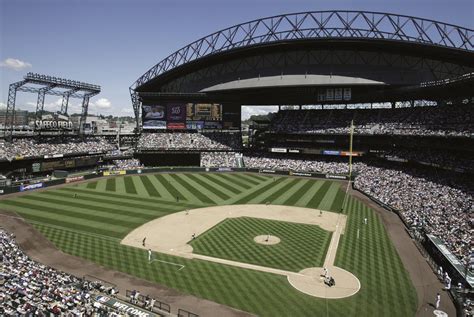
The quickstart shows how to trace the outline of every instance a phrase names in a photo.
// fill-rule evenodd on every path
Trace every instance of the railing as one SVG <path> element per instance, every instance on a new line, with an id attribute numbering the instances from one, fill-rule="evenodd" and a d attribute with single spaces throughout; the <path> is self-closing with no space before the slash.
<path id="1" fill-rule="evenodd" d="M 178 311 L 178 315 L 176 316 L 181 317 L 198 317 L 200 316 L 196 314 L 185 310 L 183 309 L 179 309 Z"/>
<path id="2" fill-rule="evenodd" d="M 155 303 L 151 309 L 148 305 L 148 309 L 151 311 L 154 311 L 153 308 L 157 309 L 158 313 L 163 312 L 170 313 L 171 309 L 170 305 L 164 302 L 160 301 L 153 297 L 149 296 L 148 295 L 149 300 L 154 299 L 155 299 Z M 132 291 L 130 290 L 126 290 L 126 298 L 130 300 L 131 303 L 133 299 L 134 300 L 138 301 L 132 303 L 137 304 L 141 303 L 144 308 L 146 304 L 150 305 L 150 302 L 146 303 L 147 299 L 147 296 L 142 295 L 144 294 L 139 294 L 138 298 L 133 298 L 132 300 Z"/>

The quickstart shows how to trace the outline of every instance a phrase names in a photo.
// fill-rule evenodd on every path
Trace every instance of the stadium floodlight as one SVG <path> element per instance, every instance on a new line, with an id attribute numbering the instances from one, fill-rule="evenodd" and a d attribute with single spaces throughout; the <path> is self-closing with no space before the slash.
<path id="1" fill-rule="evenodd" d="M 45 95 L 51 95 L 62 96 L 63 100 L 61 108 L 61 113 L 67 116 L 67 108 L 70 97 L 83 99 L 81 115 L 81 122 L 85 122 L 85 118 L 88 112 L 89 99 L 101 92 L 101 87 L 98 85 L 47 75 L 28 72 L 22 81 L 10 84 L 7 105 L 5 125 L 5 138 L 10 141 L 12 137 L 15 114 L 16 93 L 19 91 L 34 93 L 38 94 L 35 118 L 40 118 L 44 108 L 44 101 Z M 29 83 L 43 86 L 39 88 L 37 87 L 25 86 Z M 55 88 L 61 88 L 68 90 L 64 91 L 55 90 Z M 78 133 L 82 133 L 81 128 Z"/>

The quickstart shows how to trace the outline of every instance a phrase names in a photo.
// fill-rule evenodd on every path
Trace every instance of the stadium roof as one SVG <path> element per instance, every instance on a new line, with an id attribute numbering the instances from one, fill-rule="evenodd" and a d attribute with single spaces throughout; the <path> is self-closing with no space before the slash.
<path id="1" fill-rule="evenodd" d="M 193 42 L 168 56 L 150 69 L 138 79 L 130 88 L 135 89 L 172 69 L 203 57 L 243 47 L 293 40 L 312 39 L 350 39 L 394 41 L 416 43 L 428 46 L 441 47 L 473 52 L 474 46 L 474 30 L 451 24 L 409 16 L 378 12 L 342 11 L 319 11 L 288 14 L 259 19 L 233 26 L 213 33 Z"/>
<path id="2" fill-rule="evenodd" d="M 193 42 L 170 55 L 152 67 L 133 83 L 130 90 L 135 113 L 138 119 L 140 101 L 157 102 L 169 99 L 186 101 L 193 99 L 252 104 L 299 104 L 316 103 L 314 96 L 320 93 L 317 88 L 340 87 L 352 87 L 353 102 L 373 102 L 393 100 L 404 96 L 403 87 L 411 87 L 409 98 L 423 97 L 422 88 L 417 96 L 416 86 L 421 88 L 423 83 L 458 78 L 465 74 L 474 72 L 474 30 L 451 24 L 409 16 L 375 12 L 349 11 L 317 11 L 288 14 L 259 19 L 233 26 L 213 33 Z M 452 89 L 437 89 L 437 97 L 460 92 Z"/>

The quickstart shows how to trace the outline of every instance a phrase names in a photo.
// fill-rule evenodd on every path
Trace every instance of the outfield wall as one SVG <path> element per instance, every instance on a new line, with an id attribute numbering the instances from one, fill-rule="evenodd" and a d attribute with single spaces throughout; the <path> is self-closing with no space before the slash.
<path id="1" fill-rule="evenodd" d="M 348 176 L 344 175 L 314 173 L 302 172 L 287 170 L 260 169 L 252 168 L 215 168 L 193 167 L 158 167 L 156 168 L 149 168 L 133 170 L 118 170 L 112 171 L 96 172 L 79 176 L 70 176 L 65 178 L 59 179 L 35 182 L 34 183 L 16 186 L 6 186 L 0 188 L 0 195 L 9 194 L 33 190 L 53 186 L 101 177 L 154 173 L 187 172 L 220 172 L 224 173 L 233 172 L 247 172 L 269 174 L 283 176 L 292 176 L 316 178 L 335 180 L 349 180 Z"/>

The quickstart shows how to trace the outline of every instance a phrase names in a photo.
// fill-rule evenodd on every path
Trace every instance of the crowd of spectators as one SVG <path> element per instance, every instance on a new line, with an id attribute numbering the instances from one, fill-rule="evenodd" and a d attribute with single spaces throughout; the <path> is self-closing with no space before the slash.
<path id="1" fill-rule="evenodd" d="M 201 155 L 201 167 L 238 167 L 237 165 L 236 152 L 202 152 Z"/>
<path id="2" fill-rule="evenodd" d="M 174 133 L 143 133 L 138 142 L 137 148 L 140 150 L 219 150 L 238 150 L 242 148 L 242 138 L 240 133 L 211 132 L 203 133 L 186 133 L 176 132 Z"/>
<path id="3" fill-rule="evenodd" d="M 0 316 L 63 316 L 67 315 L 82 316 L 90 316 L 97 314 L 103 316 L 111 314 L 109 309 L 94 300 L 94 293 L 105 293 L 112 295 L 117 293 L 116 289 L 112 287 L 107 288 L 98 282 L 89 282 L 51 268 L 30 259 L 18 246 L 13 235 L 0 228 L 0 254 L 2 265 L 0 273 Z"/>
<path id="4" fill-rule="evenodd" d="M 368 135 L 407 135 L 471 137 L 474 133 L 474 107 L 470 105 L 457 105 L 455 106 L 423 107 L 384 109 L 361 109 L 301 110 L 281 110 L 276 114 L 271 123 L 271 130 L 275 132 L 319 134 L 348 134 L 351 120 L 354 120 L 354 133 Z"/>
<path id="5" fill-rule="evenodd" d="M 32 138 L 28 138 L 14 139 L 13 142 L 0 142 L 0 159 L 12 160 L 16 157 L 31 157 L 50 156 L 64 154 L 74 154 L 96 152 L 104 152 L 116 150 L 116 145 L 110 143 L 103 137 L 88 137 L 84 138 L 74 137 L 68 137 L 67 139 L 55 138 L 43 138 L 40 140 L 36 140 Z"/>
<path id="6" fill-rule="evenodd" d="M 310 158 L 282 158 L 281 156 L 265 154 L 258 155 L 244 156 L 243 158 L 246 168 L 256 168 L 275 169 L 288 170 L 301 171 L 325 173 L 336 174 L 348 174 L 348 163 L 337 160 L 317 160 Z"/>
<path id="7" fill-rule="evenodd" d="M 471 186 L 451 179 L 448 175 L 444 175 L 436 177 L 429 174 L 406 168 L 402 170 L 393 168 L 369 166 L 364 164 L 359 164 L 355 167 L 358 174 L 355 180 L 355 187 L 394 209 L 398 210 L 410 226 L 423 228 L 426 232 L 434 235 L 442 239 L 450 250 L 454 254 L 466 264 L 474 246 L 470 244 L 474 227 L 474 198 Z"/>
<path id="8" fill-rule="evenodd" d="M 137 159 L 123 159 L 121 160 L 113 160 L 113 165 L 109 166 L 109 170 L 130 170 L 143 169 L 144 165 Z"/>
<path id="9" fill-rule="evenodd" d="M 441 167 L 447 169 L 467 171 L 474 171 L 474 159 L 465 155 L 459 154 L 452 152 L 445 152 L 427 149 L 428 148 L 408 149 L 397 148 L 393 150 L 385 152 L 379 155 L 388 159 L 393 159 L 401 161 L 413 161 L 437 167 Z"/>

